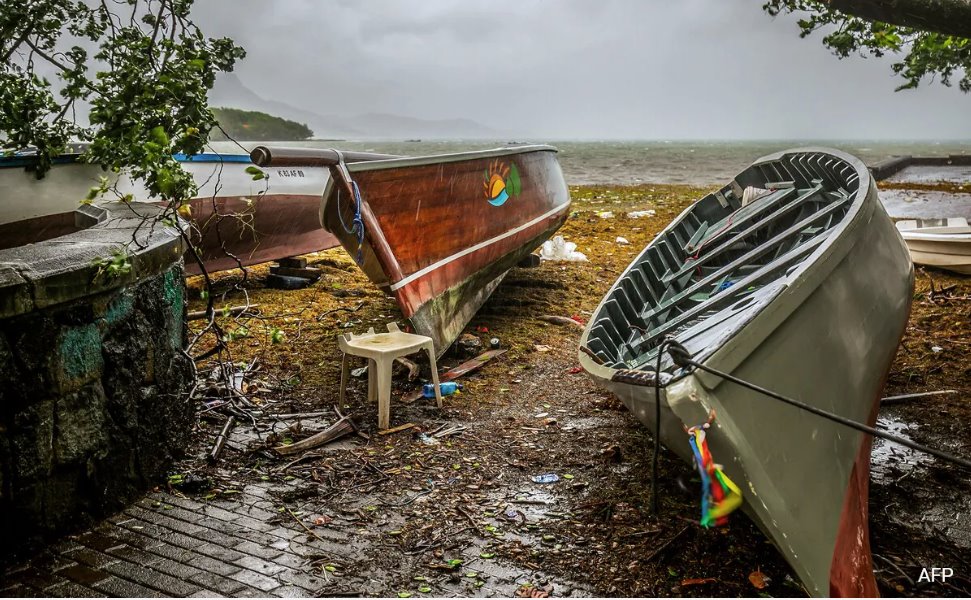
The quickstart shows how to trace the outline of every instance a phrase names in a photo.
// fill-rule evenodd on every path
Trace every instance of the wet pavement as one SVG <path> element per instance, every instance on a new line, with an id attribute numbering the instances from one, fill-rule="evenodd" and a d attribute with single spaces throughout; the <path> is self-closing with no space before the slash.
<path id="1" fill-rule="evenodd" d="M 910 165 L 884 180 L 891 183 L 925 184 L 930 183 L 964 183 L 971 182 L 971 166 L 965 165 L 941 165 L 937 166 L 925 165 Z"/>
<path id="2" fill-rule="evenodd" d="M 968 193 L 958 192 L 902 189 L 883 189 L 879 191 L 879 197 L 891 218 L 895 220 L 908 219 L 936 219 L 952 217 L 964 217 L 971 223 L 971 186 Z"/>
<path id="3" fill-rule="evenodd" d="M 354 575 L 347 574 L 355 564 L 378 564 L 386 551 L 379 542 L 361 540 L 354 520 L 330 522 L 327 527 L 314 527 L 312 533 L 296 524 L 299 517 L 280 512 L 272 494 L 282 491 L 272 484 L 245 485 L 232 499 L 203 502 L 166 492 L 154 492 L 90 531 L 57 543 L 30 561 L 6 570 L 0 594 L 5 597 L 88 597 L 103 596 L 144 597 L 187 596 L 275 597 L 389 595 L 388 583 L 378 569 L 363 568 Z M 412 559 L 415 576 L 401 591 L 428 587 L 430 595 L 495 596 L 508 597 L 529 582 L 539 587 L 555 582 L 557 595 L 590 595 L 591 591 L 564 578 L 551 578 L 481 557 L 485 539 L 454 552 L 463 561 L 459 578 L 423 567 L 419 556 Z"/>

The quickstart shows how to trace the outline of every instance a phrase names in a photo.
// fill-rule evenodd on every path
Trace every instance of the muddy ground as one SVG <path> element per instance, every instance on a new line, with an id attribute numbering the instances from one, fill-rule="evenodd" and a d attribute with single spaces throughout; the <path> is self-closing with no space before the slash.
<path id="1" fill-rule="evenodd" d="M 353 378 L 342 412 L 351 415 L 364 435 L 353 436 L 301 457 L 278 458 L 267 448 L 301 439 L 336 420 L 331 412 L 317 417 L 277 419 L 273 415 L 327 411 L 338 404 L 340 361 L 336 334 L 402 320 L 394 302 L 371 285 L 343 250 L 336 249 L 307 257 L 325 276 L 306 290 L 284 291 L 265 289 L 266 266 L 249 269 L 243 293 L 240 274 L 216 275 L 217 306 L 258 303 L 258 314 L 219 318 L 232 354 L 221 359 L 254 369 L 245 375 L 244 392 L 259 415 L 237 426 L 221 462 L 214 468 L 203 460 L 226 417 L 218 386 L 200 385 L 197 400 L 201 413 L 193 452 L 174 472 L 209 478 L 192 495 L 205 498 L 226 497 L 253 480 L 278 483 L 278 511 L 314 532 L 333 528 L 354 533 L 355 545 L 372 551 L 370 561 L 345 562 L 335 555 L 308 562 L 307 568 L 326 576 L 322 594 L 403 596 L 488 595 L 497 593 L 496 579 L 508 575 L 523 595 L 686 596 L 789 596 L 805 594 L 782 557 L 744 514 L 735 513 L 727 527 L 707 530 L 698 526 L 698 482 L 690 467 L 665 451 L 660 463 L 660 516 L 650 514 L 650 436 L 619 403 L 579 372 L 576 354 L 580 328 L 544 322 L 543 314 L 585 319 L 629 261 L 677 214 L 706 191 L 680 186 L 571 187 L 575 210 L 560 233 L 589 258 L 589 262 L 547 263 L 532 269 L 514 269 L 465 330 L 487 347 L 493 336 L 507 352 L 464 379 L 461 394 L 447 397 L 443 411 L 424 398 L 407 405 L 397 399 L 429 376 L 427 363 L 416 383 L 397 376 L 392 404 L 392 427 L 413 423 L 413 427 L 387 435 L 377 434 L 376 409 L 366 401 L 366 378 Z M 970 478 L 940 462 L 878 443 L 871 492 L 871 531 L 877 578 L 883 595 L 965 595 L 971 592 Z M 882 426 L 964 456 L 971 455 L 965 431 L 971 415 L 967 400 L 971 387 L 969 312 L 971 308 L 971 280 L 920 271 L 911 321 L 888 381 L 887 395 L 946 389 L 957 392 L 894 404 L 881 411 Z M 956 575 L 945 585 L 919 582 L 920 568 L 953 567 Z M 419 436 L 442 426 L 461 425 L 466 429 L 429 446 Z M 449 368 L 465 359 L 452 352 L 439 361 Z M 204 308 L 196 279 L 191 310 Z M 200 378 L 213 369 L 215 357 L 199 363 Z M 534 483 L 534 476 L 556 473 L 556 483 Z M 632 220 L 627 212 L 651 209 L 657 214 Z M 194 350 L 197 355 L 208 348 L 205 338 Z"/>

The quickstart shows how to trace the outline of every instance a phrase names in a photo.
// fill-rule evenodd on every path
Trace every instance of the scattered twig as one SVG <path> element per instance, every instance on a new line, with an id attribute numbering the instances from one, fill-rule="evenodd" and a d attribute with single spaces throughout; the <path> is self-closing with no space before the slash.
<path id="1" fill-rule="evenodd" d="M 409 423 L 401 425 L 392 428 L 378 431 L 378 435 L 384 436 L 389 435 L 415 427 L 417 425 L 414 423 Z"/>
<path id="2" fill-rule="evenodd" d="M 280 471 L 284 471 L 297 464 L 305 460 L 317 458 L 322 458 L 322 455 L 315 453 L 306 453 L 292 461 L 275 470 Z"/>
<path id="3" fill-rule="evenodd" d="M 456 510 L 466 518 L 470 523 L 475 531 L 481 534 L 483 533 L 473 517 L 464 507 L 460 506 L 455 506 Z"/>
<path id="4" fill-rule="evenodd" d="M 340 307 L 330 310 L 324 312 L 318 315 L 315 319 L 319 322 L 326 316 L 333 313 L 344 311 L 351 312 L 355 312 L 362 308 L 365 305 L 366 301 L 362 301 L 354 307 Z"/>
<path id="5" fill-rule="evenodd" d="M 958 390 L 950 389 L 942 390 L 916 393 L 885 397 L 881 399 L 881 404 L 895 404 L 914 399 L 925 397 L 938 395 L 953 394 L 958 393 Z"/>
<path id="6" fill-rule="evenodd" d="M 890 566 L 904 577 L 908 582 L 912 588 L 915 587 L 915 583 L 912 578 L 895 563 L 887 558 L 883 556 L 876 553 L 872 553 L 872 556 L 881 560 L 886 564 Z"/>
<path id="7" fill-rule="evenodd" d="M 221 431 L 217 436 L 213 446 L 208 456 L 209 462 L 214 463 L 218 460 L 224 449 L 236 420 L 235 416 L 229 416 Z"/>
<path id="8" fill-rule="evenodd" d="M 644 562 L 649 563 L 663 551 L 670 546 L 670 544 L 679 538 L 691 528 L 691 526 L 686 525 L 675 535 L 665 542 L 644 559 Z"/>
<path id="9" fill-rule="evenodd" d="M 295 514 L 292 511 L 289 507 L 286 507 L 286 511 L 309 535 L 321 542 L 326 542 L 314 532 Z"/>
<path id="10" fill-rule="evenodd" d="M 293 444 L 289 445 L 283 445 L 275 447 L 274 451 L 281 455 L 285 456 L 295 454 L 316 448 L 353 432 L 357 429 L 350 417 L 344 416 L 325 430 Z"/>
<path id="11" fill-rule="evenodd" d="M 463 425 L 453 425 L 446 428 L 444 426 L 440 428 L 430 435 L 432 437 L 437 438 L 441 438 L 457 434 L 468 429 Z"/>
<path id="12" fill-rule="evenodd" d="M 314 412 L 298 413 L 293 413 L 270 415 L 273 418 L 279 420 L 300 419 L 321 417 L 327 415 L 330 411 L 318 411 Z"/>
<path id="13" fill-rule="evenodd" d="M 652 534 L 660 533 L 663 530 L 659 529 L 651 529 L 649 530 L 638 531 L 618 536 L 622 538 L 639 537 Z"/>
<path id="14" fill-rule="evenodd" d="M 226 309 L 215 309 L 215 316 L 235 316 L 245 312 L 258 310 L 259 305 L 257 304 L 237 306 Z M 207 318 L 207 310 L 201 310 L 199 311 L 192 311 L 187 314 L 186 319 L 189 321 L 197 320 Z"/>
<path id="15" fill-rule="evenodd" d="M 572 318 L 555 315 L 542 315 L 537 318 L 542 321 L 557 325 L 571 325 L 581 329 L 585 326 Z"/>

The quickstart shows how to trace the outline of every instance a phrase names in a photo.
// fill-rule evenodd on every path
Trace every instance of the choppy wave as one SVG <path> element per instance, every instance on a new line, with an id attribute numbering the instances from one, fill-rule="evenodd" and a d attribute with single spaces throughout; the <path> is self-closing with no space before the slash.
<path id="1" fill-rule="evenodd" d="M 971 154 L 971 141 L 940 142 L 880 141 L 817 141 L 793 140 L 771 141 L 562 141 L 530 140 L 464 141 L 348 141 L 281 142 L 280 145 L 337 148 L 417 156 L 496 147 L 517 143 L 550 143 L 560 150 L 559 158 L 568 183 L 575 185 L 584 184 L 629 185 L 643 183 L 667 183 L 705 185 L 724 183 L 760 156 L 784 149 L 803 146 L 826 146 L 841 149 L 857 156 L 869 165 L 895 155 L 939 156 L 953 154 Z M 234 151 L 228 144 L 224 150 Z"/>

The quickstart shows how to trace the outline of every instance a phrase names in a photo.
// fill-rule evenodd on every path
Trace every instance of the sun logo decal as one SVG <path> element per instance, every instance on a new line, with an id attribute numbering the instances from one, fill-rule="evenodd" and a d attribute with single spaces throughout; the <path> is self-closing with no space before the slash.
<path id="1" fill-rule="evenodd" d="M 516 165 L 511 163 L 507 165 L 496 159 L 484 173 L 484 191 L 489 203 L 494 206 L 502 206 L 510 197 L 521 194 L 521 180 Z"/>

